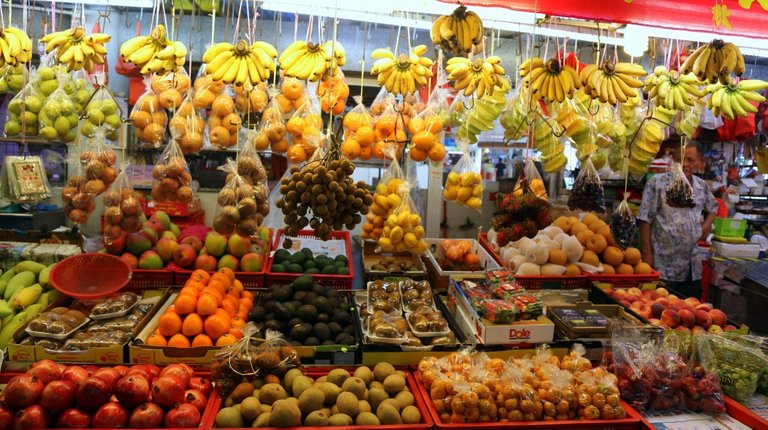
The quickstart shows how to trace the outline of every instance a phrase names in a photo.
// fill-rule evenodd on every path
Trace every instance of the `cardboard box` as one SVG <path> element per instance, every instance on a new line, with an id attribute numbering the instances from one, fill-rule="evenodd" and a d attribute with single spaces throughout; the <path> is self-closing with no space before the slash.
<path id="1" fill-rule="evenodd" d="M 363 266 L 365 277 L 364 281 L 368 282 L 376 280 L 382 280 L 393 281 L 405 279 L 424 280 L 427 278 L 427 271 L 424 263 L 419 256 L 409 253 L 389 253 L 385 252 L 379 253 L 376 252 L 378 245 L 375 241 L 369 240 L 365 240 L 362 249 L 362 254 Z M 418 270 L 404 271 L 384 271 L 371 268 L 380 262 L 385 258 L 393 259 L 398 262 L 404 262 L 413 264 Z"/>
<path id="2" fill-rule="evenodd" d="M 555 323 L 559 331 L 564 334 L 566 338 L 571 339 L 593 338 L 610 339 L 610 325 L 619 321 L 630 325 L 639 326 L 645 324 L 633 315 L 629 313 L 620 305 L 616 305 L 594 304 L 587 301 L 583 301 L 572 305 L 567 305 L 549 306 L 546 311 L 546 315 Z M 611 320 L 608 326 L 602 327 L 594 327 L 590 326 L 580 327 L 575 327 L 565 323 L 555 311 L 559 309 L 590 310 L 595 310 Z"/>
<path id="3" fill-rule="evenodd" d="M 527 345 L 552 342 L 554 336 L 554 324 L 550 319 L 543 315 L 534 320 L 515 321 L 511 324 L 495 324 L 480 316 L 472 306 L 456 281 L 451 283 L 449 290 L 449 309 L 453 308 L 455 319 L 470 343 L 474 339 L 476 343 L 488 345 Z"/>
<path id="4" fill-rule="evenodd" d="M 429 247 L 427 254 L 424 258 L 432 286 L 434 290 L 440 290 L 444 291 L 448 289 L 451 282 L 451 278 L 458 279 L 471 279 L 484 278 L 486 270 L 491 270 L 500 269 L 501 265 L 487 252 L 477 240 L 471 240 L 472 244 L 472 251 L 478 258 L 481 271 L 453 271 L 443 270 L 440 266 L 437 260 L 444 258 L 444 254 L 440 246 L 442 239 L 424 239 Z"/>
<path id="5" fill-rule="evenodd" d="M 64 259 L 70 256 L 82 253 L 81 247 L 77 245 L 67 244 L 39 243 L 31 243 L 11 241 L 0 242 L 0 269 L 7 270 L 15 266 L 18 262 L 29 260 L 38 262 L 45 265 L 49 265 Z"/>
<path id="6" fill-rule="evenodd" d="M 39 346 L 29 345 L 19 345 L 18 343 L 28 336 L 25 323 L 14 335 L 14 341 L 8 344 L 8 361 L 33 362 L 45 359 L 49 359 L 61 363 L 96 364 L 122 364 L 126 362 L 128 356 L 126 352 L 127 344 L 121 345 L 113 345 L 102 347 L 93 347 L 83 351 L 51 351 Z M 150 309 L 142 320 L 134 328 L 132 335 L 136 336 L 156 314 L 158 310 L 168 298 L 169 290 L 145 290 L 137 293 L 141 294 L 143 298 L 157 298 L 157 302 Z M 49 309 L 57 306 L 61 306 L 63 302 L 58 302 L 51 305 Z"/>

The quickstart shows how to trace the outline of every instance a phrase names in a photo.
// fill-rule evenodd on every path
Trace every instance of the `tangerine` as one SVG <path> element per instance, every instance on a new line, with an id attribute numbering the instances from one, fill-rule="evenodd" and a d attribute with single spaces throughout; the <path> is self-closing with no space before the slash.
<path id="1" fill-rule="evenodd" d="M 228 333 L 226 333 L 221 336 L 217 338 L 215 345 L 218 346 L 226 346 L 235 344 L 237 342 L 237 338 L 236 338 L 232 335 Z"/>
<path id="2" fill-rule="evenodd" d="M 198 298 L 196 309 L 198 314 L 202 316 L 211 315 L 215 312 L 218 306 L 217 300 L 213 295 L 204 293 L 200 298 Z"/>
<path id="3" fill-rule="evenodd" d="M 209 346 L 213 346 L 213 343 L 211 339 L 208 335 L 200 333 L 193 340 L 191 344 L 192 347 L 198 347 L 202 346 L 205 347 Z"/>
<path id="4" fill-rule="evenodd" d="M 173 312 L 168 312 L 161 316 L 158 325 L 158 330 L 160 334 L 166 337 L 172 336 L 180 332 L 182 325 L 182 319 L 177 313 Z"/>
<path id="5" fill-rule="evenodd" d="M 146 341 L 146 344 L 152 346 L 167 346 L 167 340 L 162 335 L 157 332 L 155 332 L 148 337 Z"/>
<path id="6" fill-rule="evenodd" d="M 168 346 L 172 347 L 183 348 L 189 348 L 191 345 L 189 339 L 181 333 L 177 333 L 171 337 L 168 341 Z"/>
<path id="7" fill-rule="evenodd" d="M 217 339 L 223 335 L 228 333 L 230 327 L 227 321 L 218 316 L 214 316 L 207 317 L 205 321 L 204 326 L 205 333 L 213 339 Z"/>
<path id="8" fill-rule="evenodd" d="M 182 333 L 186 336 L 190 337 L 195 336 L 203 332 L 203 321 L 199 314 L 191 313 L 185 317 L 182 326 Z"/>
<path id="9" fill-rule="evenodd" d="M 186 293 L 182 291 L 176 299 L 174 303 L 177 313 L 184 315 L 189 314 L 195 311 L 197 306 L 197 298 L 198 300 L 196 289 L 194 293 L 186 292 Z"/>

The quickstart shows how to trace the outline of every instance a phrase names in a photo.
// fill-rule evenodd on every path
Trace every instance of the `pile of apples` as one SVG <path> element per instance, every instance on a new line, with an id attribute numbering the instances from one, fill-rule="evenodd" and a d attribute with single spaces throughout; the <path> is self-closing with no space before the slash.
<path id="1" fill-rule="evenodd" d="M 212 392 L 211 380 L 194 376 L 191 368 L 183 364 L 173 364 L 161 369 L 153 365 L 98 367 L 67 366 L 48 360 L 37 361 L 25 374 L 12 377 L 2 392 L 2 401 L 0 405 L 0 429 L 62 428 L 197 428 Z"/>
<path id="2" fill-rule="evenodd" d="M 647 320 L 653 325 L 668 329 L 674 329 L 680 331 L 689 331 L 693 333 L 704 332 L 720 333 L 724 331 L 736 330 L 738 328 L 728 324 L 726 314 L 720 310 L 714 309 L 711 303 L 702 303 L 699 299 L 692 297 L 684 299 L 670 293 L 666 288 L 658 287 L 654 284 L 644 284 L 643 288 L 615 289 L 609 284 L 594 284 L 623 306 L 630 309 Z"/>

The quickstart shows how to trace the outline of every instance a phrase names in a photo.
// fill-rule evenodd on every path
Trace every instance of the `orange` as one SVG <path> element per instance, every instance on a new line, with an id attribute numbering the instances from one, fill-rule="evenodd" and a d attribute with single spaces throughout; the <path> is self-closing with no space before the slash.
<path id="1" fill-rule="evenodd" d="M 221 117 L 225 117 L 229 114 L 234 112 L 235 108 L 233 99 L 229 95 L 223 94 L 216 97 L 211 107 L 211 110 L 213 114 Z"/>
<path id="2" fill-rule="evenodd" d="M 215 115 L 211 115 L 210 117 L 209 115 L 207 122 L 210 129 L 221 126 L 222 124 L 222 119 L 224 118 Z"/>
<path id="3" fill-rule="evenodd" d="M 373 154 L 373 147 L 371 146 L 364 146 L 366 147 L 361 147 L 361 152 L 360 150 L 359 158 L 362 160 L 369 160 L 372 158 Z"/>
<path id="4" fill-rule="evenodd" d="M 206 347 L 209 346 L 213 346 L 213 343 L 211 339 L 208 335 L 204 334 L 198 334 L 193 340 L 191 344 L 192 347 L 198 347 L 202 346 Z"/>
<path id="5" fill-rule="evenodd" d="M 209 276 L 202 280 L 195 280 L 191 278 L 185 283 L 185 287 L 191 287 L 195 288 L 198 292 L 202 290 L 207 284 L 210 278 L 210 276 Z M 206 275 L 208 275 L 207 272 Z"/>
<path id="6" fill-rule="evenodd" d="M 292 110 L 296 110 L 300 109 L 304 105 L 306 101 L 306 97 L 302 94 L 300 97 L 292 102 Z"/>
<path id="7" fill-rule="evenodd" d="M 225 116 L 222 120 L 222 126 L 226 128 L 230 134 L 236 134 L 240 129 L 242 125 L 242 121 L 239 114 L 235 113 L 230 114 Z"/>
<path id="8" fill-rule="evenodd" d="M 446 151 L 445 147 L 441 144 L 437 143 L 430 148 L 427 154 L 431 161 L 443 161 L 446 155 Z"/>
<path id="9" fill-rule="evenodd" d="M 152 122 L 152 116 L 150 113 L 140 110 L 134 110 L 130 115 L 130 119 L 132 123 L 135 127 L 143 129 Z"/>
<path id="10" fill-rule="evenodd" d="M 164 138 L 165 130 L 164 126 L 156 123 L 151 123 L 145 127 L 142 133 L 143 141 L 149 143 L 158 143 L 162 142 Z"/>
<path id="11" fill-rule="evenodd" d="M 410 155 L 411 159 L 417 162 L 421 162 L 426 160 L 427 158 L 427 152 L 415 146 L 410 149 Z"/>
<path id="12" fill-rule="evenodd" d="M 267 105 L 268 101 L 267 93 L 264 91 L 255 89 L 251 92 L 249 96 L 250 100 L 250 104 L 251 111 L 261 112 Z"/>
<path id="13" fill-rule="evenodd" d="M 138 109 L 147 112 L 157 112 L 160 108 L 160 103 L 159 99 L 155 94 L 148 93 L 141 96 L 134 107 L 134 109 Z"/>
<path id="14" fill-rule="evenodd" d="M 254 137 L 253 142 L 255 149 L 259 151 L 263 151 L 270 147 L 270 141 L 266 133 L 259 133 Z"/>
<path id="15" fill-rule="evenodd" d="M 279 141 L 273 141 L 270 145 L 270 147 L 273 152 L 280 153 L 285 153 L 287 150 L 289 146 L 288 142 L 285 140 L 281 140 Z"/>
<path id="16" fill-rule="evenodd" d="M 182 326 L 182 333 L 186 336 L 190 337 L 195 336 L 202 333 L 203 329 L 203 321 L 199 314 L 191 313 L 185 317 Z"/>
<path id="17" fill-rule="evenodd" d="M 197 109 L 206 109 L 210 108 L 215 98 L 215 94 L 208 89 L 204 89 L 201 91 L 195 91 L 193 98 L 193 106 Z"/>
<path id="18" fill-rule="evenodd" d="M 250 299 L 252 303 L 253 302 L 254 296 L 252 292 L 245 290 L 244 289 L 241 293 L 241 300 L 244 299 Z"/>
<path id="19" fill-rule="evenodd" d="M 222 308 L 218 308 L 214 314 L 213 315 L 218 317 L 225 321 L 229 322 L 231 318 L 228 312 Z"/>
<path id="20" fill-rule="evenodd" d="M 306 122 L 307 126 L 312 126 L 318 130 L 323 128 L 323 121 L 321 116 L 319 115 L 313 114 L 309 114 L 304 117 Z M 319 134 L 319 131 L 315 133 Z"/>
<path id="21" fill-rule="evenodd" d="M 240 328 L 230 325 L 230 329 L 228 333 L 230 335 L 237 339 L 240 339 L 244 337 L 244 336 Z"/>
<path id="22" fill-rule="evenodd" d="M 361 147 L 358 141 L 352 138 L 347 138 L 349 139 L 345 139 L 341 146 L 341 151 L 347 158 L 351 159 L 355 159 L 359 158 L 361 151 Z"/>
<path id="23" fill-rule="evenodd" d="M 372 153 L 373 157 L 375 157 L 381 159 L 385 158 L 385 149 L 387 148 L 388 144 L 382 141 L 378 141 L 373 145 L 373 149 Z"/>
<path id="24" fill-rule="evenodd" d="M 307 154 L 304 150 L 302 146 L 297 144 L 292 144 L 294 145 L 289 146 L 287 152 L 287 157 L 289 162 L 296 164 L 304 162 L 307 158 Z"/>
<path id="25" fill-rule="evenodd" d="M 214 94 L 218 94 L 221 93 L 224 89 L 225 84 L 223 82 L 219 81 L 213 81 L 209 84 L 209 88 Z"/>
<path id="26" fill-rule="evenodd" d="M 168 117 L 165 111 L 164 110 L 160 110 L 152 113 L 152 121 L 155 123 L 160 125 L 164 127 L 167 123 L 168 121 Z"/>
<path id="27" fill-rule="evenodd" d="M 182 100 L 182 96 L 177 89 L 170 89 L 162 92 L 159 97 L 160 103 L 164 108 L 169 109 L 173 109 L 177 107 L 181 104 Z"/>
<path id="28" fill-rule="evenodd" d="M 287 121 L 286 126 L 286 130 L 287 132 L 296 136 L 300 136 L 303 130 L 306 126 L 306 123 L 302 117 L 298 116 L 293 116 Z"/>
<path id="29" fill-rule="evenodd" d="M 215 312 L 218 306 L 217 301 L 215 297 L 209 294 L 204 294 L 198 299 L 196 308 L 198 314 L 202 316 L 211 315 Z"/>
<path id="30" fill-rule="evenodd" d="M 297 100 L 302 96 L 304 91 L 304 87 L 300 80 L 293 78 L 288 78 L 284 79 L 281 85 L 281 91 L 282 95 L 290 100 Z"/>
<path id="31" fill-rule="evenodd" d="M 237 311 L 237 306 L 236 306 L 230 301 L 223 301 L 221 305 L 221 309 L 223 309 L 227 312 L 230 317 L 234 317 Z"/>
<path id="32" fill-rule="evenodd" d="M 220 280 L 228 289 L 231 285 L 235 278 L 234 271 L 226 267 L 224 267 L 212 275 L 211 280 Z"/>
<path id="33" fill-rule="evenodd" d="M 234 279 L 232 283 L 231 290 L 232 291 L 237 293 L 237 294 L 239 298 L 244 290 L 244 288 L 243 283 L 236 279 Z"/>
<path id="34" fill-rule="evenodd" d="M 168 341 L 168 346 L 172 347 L 183 348 L 189 348 L 191 345 L 189 339 L 183 335 L 178 333 L 171 337 Z"/>
<path id="35" fill-rule="evenodd" d="M 235 307 L 235 308 L 239 307 L 240 300 L 239 297 L 236 292 L 232 291 L 230 291 L 225 297 L 224 295 L 223 303 L 229 303 Z"/>
<path id="36" fill-rule="evenodd" d="M 239 311 L 238 312 L 235 316 L 235 317 L 240 319 L 244 321 L 248 319 L 248 315 L 247 312 Z"/>
<path id="37" fill-rule="evenodd" d="M 213 145 L 220 147 L 230 147 L 230 131 L 223 126 L 219 125 L 214 127 L 210 131 L 210 140 Z"/>
<path id="38" fill-rule="evenodd" d="M 194 283 L 186 285 L 179 291 L 179 295 L 190 295 L 196 298 L 199 295 L 202 288 L 198 289 L 195 285 Z"/>
<path id="39" fill-rule="evenodd" d="M 215 345 L 218 346 L 226 346 L 236 344 L 237 340 L 234 336 L 228 333 L 226 333 L 217 338 Z"/>
<path id="40" fill-rule="evenodd" d="M 146 344 L 152 346 L 167 346 L 167 340 L 160 334 L 156 332 L 147 337 Z"/>
<path id="41" fill-rule="evenodd" d="M 436 135 L 443 130 L 443 122 L 439 115 L 429 115 L 423 119 L 426 125 L 425 129 Z"/>
<path id="42" fill-rule="evenodd" d="M 374 127 L 377 130 L 384 136 L 388 136 L 395 131 L 396 124 L 396 120 L 395 116 L 391 115 L 386 115 L 379 118 L 376 123 Z"/>
<path id="43" fill-rule="evenodd" d="M 161 316 L 158 325 L 158 330 L 160 334 L 166 337 L 169 337 L 180 332 L 182 324 L 181 317 L 177 313 L 173 312 L 168 312 Z"/>
<path id="44" fill-rule="evenodd" d="M 273 99 L 279 108 L 282 113 L 290 113 L 293 109 L 293 102 L 283 94 L 279 94 Z"/>
<path id="45" fill-rule="evenodd" d="M 193 296 L 192 293 L 181 293 L 176 299 L 174 303 L 176 308 L 176 310 L 179 314 L 184 315 L 189 314 L 195 311 L 197 306 L 197 293 L 195 292 Z"/>
<path id="46" fill-rule="evenodd" d="M 415 147 L 423 151 L 428 151 L 434 144 L 437 140 L 435 135 L 428 131 L 420 131 L 415 133 L 412 139 L 412 141 Z"/>
<path id="47" fill-rule="evenodd" d="M 410 133 L 415 135 L 416 134 L 424 130 L 425 126 L 425 121 L 421 118 L 415 118 L 409 122 L 408 129 Z"/>
<path id="48" fill-rule="evenodd" d="M 373 144 L 374 138 L 374 134 L 373 130 L 370 126 L 366 125 L 361 127 L 355 132 L 355 136 L 357 140 L 361 146 L 368 146 Z"/>
<path id="49" fill-rule="evenodd" d="M 221 318 L 217 316 L 211 316 L 206 319 L 204 325 L 205 333 L 213 339 L 217 339 L 221 336 L 229 332 L 229 326 L 228 322 Z"/>
<path id="50" fill-rule="evenodd" d="M 245 297 L 241 297 L 240 302 L 240 306 L 238 307 L 245 307 L 247 311 L 248 310 L 253 307 L 253 300 L 249 298 Z"/>
<path id="51" fill-rule="evenodd" d="M 230 321 L 230 325 L 233 327 L 239 328 L 245 325 L 246 323 L 244 320 L 237 317 L 235 317 Z"/>
<path id="52" fill-rule="evenodd" d="M 343 125 L 347 130 L 352 131 L 357 131 L 363 124 L 368 119 L 364 116 L 356 112 L 349 112 L 344 116 L 343 121 Z"/>

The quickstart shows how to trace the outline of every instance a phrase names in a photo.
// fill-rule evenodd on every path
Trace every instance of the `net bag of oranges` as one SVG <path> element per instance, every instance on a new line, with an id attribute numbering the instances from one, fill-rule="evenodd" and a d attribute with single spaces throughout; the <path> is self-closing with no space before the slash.
<path id="1" fill-rule="evenodd" d="M 138 141 L 158 147 L 165 141 L 165 131 L 168 120 L 167 114 L 160 104 L 159 98 L 150 87 L 150 78 L 145 78 L 144 82 L 146 89 L 144 93 L 138 98 L 129 116 L 131 123 L 134 127 L 135 133 Z"/>
<path id="2" fill-rule="evenodd" d="M 447 178 L 443 194 L 446 201 L 451 201 L 479 212 L 482 206 L 483 190 L 482 178 L 476 167 L 472 157 L 469 152 L 469 142 L 458 140 L 457 143 L 462 149 L 463 155 L 457 163 L 452 169 Z"/>
<path id="3" fill-rule="evenodd" d="M 447 112 L 447 102 L 443 91 L 436 91 L 430 96 L 430 100 L 424 109 L 409 121 L 408 126 L 408 131 L 410 132 L 412 145 L 409 152 L 411 159 L 417 162 L 422 162 L 428 159 L 435 162 L 442 162 L 447 154 L 443 143 L 444 137 L 444 113 Z"/>
<path id="4" fill-rule="evenodd" d="M 309 159 L 320 145 L 322 138 L 323 120 L 318 106 L 316 97 L 311 94 L 305 98 L 303 105 L 296 110 L 286 124 L 286 130 L 292 141 L 287 151 L 287 157 L 289 162 L 296 164 L 303 163 Z"/>
<path id="5" fill-rule="evenodd" d="M 190 186 L 191 180 L 191 175 L 187 163 L 179 146 L 175 141 L 171 141 L 166 147 L 162 153 L 159 159 L 153 168 L 153 183 L 151 193 L 152 199 L 158 202 L 180 202 L 190 204 L 193 199 L 193 192 Z"/>
<path id="6" fill-rule="evenodd" d="M 202 148 L 204 140 L 205 122 L 202 111 L 195 108 L 193 90 L 188 89 L 185 97 L 169 122 L 169 129 L 172 139 L 178 143 L 181 149 L 184 154 L 197 154 Z"/>
<path id="7" fill-rule="evenodd" d="M 351 160 L 359 159 L 364 160 L 370 160 L 373 154 L 374 136 L 373 119 L 359 96 L 354 96 L 356 106 L 345 115 L 342 122 L 344 129 L 344 140 L 341 146 L 341 150 L 344 155 Z"/>
<path id="8" fill-rule="evenodd" d="M 339 68 L 331 77 L 320 81 L 317 87 L 316 93 L 320 101 L 320 107 L 323 112 L 337 116 L 341 115 L 344 111 L 350 90 L 343 73 Z"/>

